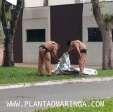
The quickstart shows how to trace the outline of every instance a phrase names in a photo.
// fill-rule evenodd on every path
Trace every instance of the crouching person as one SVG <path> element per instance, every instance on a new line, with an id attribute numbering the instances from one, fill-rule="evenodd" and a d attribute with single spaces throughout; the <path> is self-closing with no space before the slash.
<path id="1" fill-rule="evenodd" d="M 39 45 L 39 49 L 38 64 L 38 71 L 40 75 L 51 75 L 52 71 L 51 58 L 57 58 L 57 54 L 59 46 L 56 42 L 52 41 L 47 41 L 49 42 L 46 42 L 40 46 Z"/>
<path id="2" fill-rule="evenodd" d="M 68 46 L 69 44 L 70 46 L 68 50 L 68 52 L 74 52 L 78 53 L 79 58 L 78 61 L 79 66 L 80 70 L 80 75 L 83 75 L 84 67 L 85 69 L 86 59 L 87 53 L 87 49 L 86 45 L 82 42 L 78 40 L 73 40 L 75 41 L 68 42 Z"/>

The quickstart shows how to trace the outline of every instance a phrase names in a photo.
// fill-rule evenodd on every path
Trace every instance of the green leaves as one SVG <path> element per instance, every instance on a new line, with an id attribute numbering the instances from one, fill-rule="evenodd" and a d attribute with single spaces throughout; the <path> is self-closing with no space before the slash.
<path id="1" fill-rule="evenodd" d="M 111 23 L 113 20 L 113 15 L 108 14 L 104 14 L 103 16 L 105 23 Z"/>

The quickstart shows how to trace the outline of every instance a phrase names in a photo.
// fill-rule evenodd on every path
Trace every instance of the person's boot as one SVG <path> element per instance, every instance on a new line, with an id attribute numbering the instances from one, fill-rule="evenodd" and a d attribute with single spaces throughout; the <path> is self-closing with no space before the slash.
<path id="1" fill-rule="evenodd" d="M 80 71 L 79 74 L 80 77 L 83 77 L 84 76 L 83 72 Z"/>

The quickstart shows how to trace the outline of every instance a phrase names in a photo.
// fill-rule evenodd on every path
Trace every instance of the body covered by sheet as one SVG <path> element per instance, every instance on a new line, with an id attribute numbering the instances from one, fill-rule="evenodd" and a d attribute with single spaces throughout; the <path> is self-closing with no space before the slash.
<path id="1" fill-rule="evenodd" d="M 78 72 L 81 70 L 79 68 L 75 68 L 71 66 L 70 60 L 68 52 L 67 52 L 63 54 L 60 58 L 58 63 L 52 72 L 56 74 L 64 73 L 68 72 L 66 73 L 74 72 Z M 97 75 L 97 70 L 96 69 L 86 68 L 85 68 L 83 72 L 84 74 L 89 75 Z"/>

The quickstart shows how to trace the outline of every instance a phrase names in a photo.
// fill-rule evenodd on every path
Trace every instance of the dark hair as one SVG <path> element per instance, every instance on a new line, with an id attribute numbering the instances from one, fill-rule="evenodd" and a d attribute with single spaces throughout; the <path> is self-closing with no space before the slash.
<path id="1" fill-rule="evenodd" d="M 67 46 L 70 46 L 71 42 L 71 40 L 70 40 L 67 42 Z"/>

